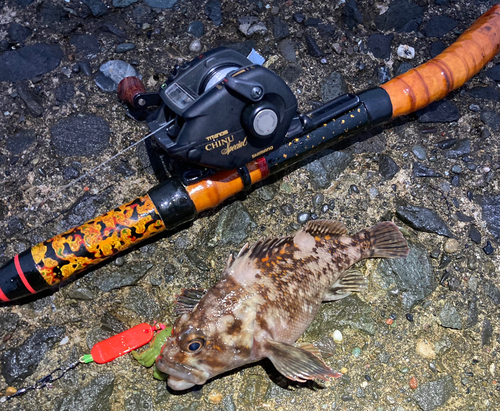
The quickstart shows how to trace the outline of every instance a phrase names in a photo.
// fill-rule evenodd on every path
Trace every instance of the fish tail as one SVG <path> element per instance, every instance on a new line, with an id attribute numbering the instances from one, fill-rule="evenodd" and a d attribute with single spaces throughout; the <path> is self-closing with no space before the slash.
<path id="1" fill-rule="evenodd" d="M 398 227 L 392 222 L 387 221 L 379 223 L 368 229 L 361 231 L 358 235 L 369 243 L 366 257 L 394 258 L 405 257 L 409 254 L 409 249 L 407 243 Z"/>

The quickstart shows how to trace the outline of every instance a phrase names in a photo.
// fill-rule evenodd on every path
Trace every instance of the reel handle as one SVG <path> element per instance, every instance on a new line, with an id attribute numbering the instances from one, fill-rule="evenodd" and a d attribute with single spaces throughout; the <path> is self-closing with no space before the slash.
<path id="1" fill-rule="evenodd" d="M 135 108 L 140 108 L 140 105 L 136 104 L 135 98 L 137 95 L 145 93 L 145 87 L 143 83 L 139 78 L 134 76 L 130 76 L 122 79 L 118 85 L 118 97 L 124 102 Z"/>
<path id="2" fill-rule="evenodd" d="M 399 76 L 380 86 L 388 93 L 393 107 L 392 118 L 409 114 L 427 106 L 433 102 L 440 100 L 452 91 L 460 87 L 482 69 L 500 50 L 500 4 L 496 4 L 474 22 L 454 43 L 433 59 Z"/>

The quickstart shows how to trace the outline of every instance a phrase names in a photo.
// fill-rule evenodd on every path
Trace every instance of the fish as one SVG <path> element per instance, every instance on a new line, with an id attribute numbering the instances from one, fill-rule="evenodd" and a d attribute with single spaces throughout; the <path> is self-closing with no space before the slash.
<path id="1" fill-rule="evenodd" d="M 290 380 L 301 382 L 318 379 L 338 378 L 342 375 L 325 364 L 319 352 L 312 344 L 300 346 L 293 345 L 313 320 L 323 302 L 338 300 L 367 287 L 366 277 L 359 271 L 351 268 L 358 261 L 368 258 L 402 258 L 408 256 L 409 248 L 401 232 L 394 223 L 387 221 L 349 236 L 346 228 L 340 221 L 326 220 L 313 220 L 293 235 L 277 238 L 261 239 L 251 246 L 245 245 L 235 259 L 230 256 L 218 282 L 210 290 L 186 289 L 177 297 L 175 311 L 179 316 L 174 323 L 172 333 L 162 348 L 156 362 L 157 369 L 169 375 L 168 386 L 174 390 L 186 390 L 233 369 L 268 358 L 279 372 Z"/>

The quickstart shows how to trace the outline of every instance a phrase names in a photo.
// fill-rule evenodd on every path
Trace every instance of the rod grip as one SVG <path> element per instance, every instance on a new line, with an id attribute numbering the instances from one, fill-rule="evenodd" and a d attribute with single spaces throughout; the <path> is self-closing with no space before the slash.
<path id="1" fill-rule="evenodd" d="M 55 237 L 40 243 L 17 255 L 0 269 L 0 300 L 6 302 L 28 296 L 49 288 L 64 280 L 89 268 L 166 229 L 165 225 L 155 205 L 149 195 L 145 195 L 112 210 L 96 218 Z"/>
<path id="2" fill-rule="evenodd" d="M 433 59 L 389 81 L 380 86 L 389 94 L 393 109 L 392 118 L 409 114 L 445 97 L 450 92 L 460 87 L 468 80 L 480 71 L 500 50 L 500 4 L 496 4 L 474 22 L 472 26 L 463 33 L 454 43 Z"/>

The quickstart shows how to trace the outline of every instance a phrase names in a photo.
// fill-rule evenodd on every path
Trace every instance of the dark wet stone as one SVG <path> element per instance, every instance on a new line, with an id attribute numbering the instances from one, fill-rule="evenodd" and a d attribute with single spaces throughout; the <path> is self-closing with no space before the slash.
<path id="1" fill-rule="evenodd" d="M 395 75 L 398 76 L 405 73 L 414 67 L 413 66 L 411 63 L 407 62 L 404 62 L 400 64 L 396 71 Z"/>
<path id="2" fill-rule="evenodd" d="M 471 141 L 468 139 L 461 139 L 463 140 L 458 140 L 456 144 L 451 147 L 453 148 L 448 149 L 444 152 L 444 156 L 447 158 L 452 159 L 456 159 L 464 155 L 472 153 L 471 152 Z"/>
<path id="3" fill-rule="evenodd" d="M 16 50 L 5 51 L 0 57 L 0 81 L 6 81 L 15 82 L 35 77 L 49 72 L 58 67 L 63 56 L 63 52 L 58 45 L 50 45 L 41 43 L 37 43 L 20 48 Z"/>
<path id="4" fill-rule="evenodd" d="M 296 56 L 295 48 L 295 44 L 292 40 L 288 39 L 285 39 L 279 43 L 279 48 L 282 55 L 285 59 L 286 60 L 290 62 L 295 63 L 297 59 Z"/>
<path id="5" fill-rule="evenodd" d="M 134 392 L 129 396 L 125 400 L 125 411 L 152 411 L 154 410 L 153 406 L 153 402 L 149 394 L 141 390 L 137 390 L 139 391 Z"/>
<path id="6" fill-rule="evenodd" d="M 334 35 L 336 30 L 334 26 L 332 24 L 328 23 L 322 23 L 317 26 L 317 30 L 319 35 L 324 38 L 330 38 Z"/>
<path id="7" fill-rule="evenodd" d="M 58 5 L 54 4 L 50 2 L 43 2 L 39 11 L 37 15 L 40 18 L 42 23 L 49 26 L 53 28 L 56 24 L 61 22 L 68 17 L 68 12 Z"/>
<path id="8" fill-rule="evenodd" d="M 281 206 L 281 212 L 286 216 L 290 216 L 294 213 L 294 209 L 292 205 L 288 203 Z"/>
<path id="9" fill-rule="evenodd" d="M 485 196 L 481 199 L 482 211 L 482 217 L 485 222 L 490 233 L 494 236 L 497 241 L 500 241 L 500 195 L 495 196 Z"/>
<path id="10" fill-rule="evenodd" d="M 145 0 L 145 3 L 149 6 L 153 8 L 164 9 L 171 9 L 177 2 L 177 0 Z"/>
<path id="11" fill-rule="evenodd" d="M 53 409 L 55 411 L 110 411 L 112 405 L 110 401 L 110 398 L 113 392 L 115 377 L 113 373 L 103 371 L 87 385 L 83 387 L 79 387 L 76 391 L 64 395 L 61 403 Z"/>
<path id="12" fill-rule="evenodd" d="M 200 21 L 194 21 L 189 24 L 187 31 L 189 33 L 195 37 L 199 38 L 203 36 L 204 34 L 204 26 L 202 22 Z"/>
<path id="13" fill-rule="evenodd" d="M 486 245 L 487 246 L 483 247 L 483 251 L 484 251 L 486 255 L 490 255 L 494 252 L 494 248 L 492 246 L 490 241 L 488 240 Z"/>
<path id="14" fill-rule="evenodd" d="M 108 32 L 114 35 L 120 39 L 124 39 L 128 36 L 127 35 L 124 31 L 115 25 L 114 25 L 110 23 L 105 23 L 99 28 L 104 32 Z"/>
<path id="15" fill-rule="evenodd" d="M 117 84 L 112 80 L 110 78 L 99 72 L 95 78 L 95 82 L 98 87 L 104 92 L 113 93 L 117 91 Z"/>
<path id="16" fill-rule="evenodd" d="M 334 152 L 325 156 L 306 165 L 305 168 L 309 173 L 312 184 L 315 190 L 327 187 L 331 181 L 336 179 L 345 170 L 352 160 L 352 155 L 337 151 Z"/>
<path id="17" fill-rule="evenodd" d="M 446 376 L 445 378 L 435 381 L 423 383 L 415 390 L 414 399 L 423 411 L 432 411 L 444 405 L 450 398 L 455 391 L 455 387 L 451 376 Z"/>
<path id="18" fill-rule="evenodd" d="M 121 321 L 109 312 L 106 312 L 100 319 L 101 324 L 101 328 L 106 331 L 113 334 L 118 334 L 124 331 L 129 328 L 126 324 Z"/>
<path id="19" fill-rule="evenodd" d="M 448 149 L 452 147 L 456 144 L 458 140 L 453 138 L 454 139 L 449 139 L 443 140 L 437 143 L 436 145 L 441 149 Z"/>
<path id="20" fill-rule="evenodd" d="M 99 154 L 108 147 L 110 134 L 110 129 L 108 124 L 102 117 L 92 114 L 78 114 L 63 119 L 56 123 L 51 129 L 51 138 L 53 146 L 58 154 L 65 157 L 70 156 L 90 156 L 95 154 Z"/>
<path id="21" fill-rule="evenodd" d="M 455 20 L 443 15 L 435 15 L 430 18 L 421 31 L 425 36 L 430 37 L 441 37 L 450 31 L 456 28 L 457 24 Z"/>
<path id="22" fill-rule="evenodd" d="M 485 282 L 483 285 L 484 292 L 489 296 L 491 300 L 495 305 L 499 305 L 500 303 L 500 292 L 496 285 L 491 282 Z"/>
<path id="23" fill-rule="evenodd" d="M 205 243 L 210 247 L 214 247 L 217 245 L 226 245 L 228 244 L 236 246 L 241 244 L 246 239 L 248 235 L 256 226 L 256 225 L 247 209 L 242 203 L 237 201 L 222 210 L 219 214 L 218 218 L 206 232 L 206 239 Z"/>
<path id="24" fill-rule="evenodd" d="M 85 287 L 72 287 L 68 292 L 68 297 L 72 299 L 84 301 L 89 301 L 94 299 L 94 296 L 90 289 L 89 289 Z"/>
<path id="25" fill-rule="evenodd" d="M 329 334 L 340 327 L 348 327 L 363 331 L 370 335 L 374 335 L 376 331 L 376 323 L 373 317 L 373 311 L 368 303 L 361 300 L 354 294 L 335 302 L 327 304 L 322 304 L 317 315 L 303 335 L 306 340 L 317 341 Z"/>
<path id="26" fill-rule="evenodd" d="M 299 79 L 302 73 L 302 70 L 300 66 L 295 64 L 290 64 L 281 72 L 281 76 L 284 80 L 290 84 L 295 82 L 295 81 Z"/>
<path id="27" fill-rule="evenodd" d="M 306 35 L 305 38 L 308 54 L 313 57 L 320 57 L 324 55 L 324 53 L 320 48 L 313 37 Z"/>
<path id="28" fill-rule="evenodd" d="M 72 37 L 70 43 L 76 47 L 76 52 L 84 54 L 97 54 L 100 49 L 100 45 L 97 38 L 95 36 L 86 34 L 80 34 Z"/>
<path id="29" fill-rule="evenodd" d="M 423 14 L 423 8 L 415 4 L 411 1 L 405 0 L 396 0 L 391 3 L 389 9 L 384 14 L 380 15 L 375 18 L 375 23 L 378 29 L 385 31 L 393 29 L 397 31 L 402 31 L 407 24 L 413 21 L 420 21 Z"/>
<path id="30" fill-rule="evenodd" d="M 299 24 L 305 21 L 305 15 L 301 13 L 297 13 L 293 15 L 294 20 Z"/>
<path id="31" fill-rule="evenodd" d="M 427 154 L 425 148 L 420 145 L 416 145 L 412 147 L 412 151 L 415 156 L 420 160 L 426 160 L 427 156 Z"/>
<path id="32" fill-rule="evenodd" d="M 395 284 L 400 291 L 404 308 L 408 310 L 417 303 L 422 301 L 433 292 L 437 285 L 433 270 L 429 259 L 427 250 L 423 246 L 416 244 L 411 244 L 409 254 L 405 259 L 383 260 L 377 268 L 377 272 L 379 273 L 387 288 Z"/>
<path id="33" fill-rule="evenodd" d="M 457 211 L 456 215 L 458 219 L 458 221 L 463 222 L 471 222 L 475 220 L 475 218 L 473 217 L 468 216 L 461 212 L 462 211 Z"/>
<path id="34" fill-rule="evenodd" d="M 284 21 L 278 16 L 274 16 L 276 17 L 273 17 L 273 33 L 275 40 L 280 40 L 285 38 L 288 37 L 289 33 L 289 29 L 288 24 Z"/>
<path id="35" fill-rule="evenodd" d="M 115 49 L 115 52 L 118 53 L 124 53 L 135 49 L 136 47 L 137 46 L 133 43 L 122 43 L 118 45 L 117 45 Z"/>
<path id="36" fill-rule="evenodd" d="M 148 321 L 152 321 L 159 320 L 162 313 L 159 305 L 155 298 L 152 295 L 142 288 L 138 287 L 133 287 L 130 291 L 125 301 L 124 306 L 134 312 L 141 317 Z"/>
<path id="37" fill-rule="evenodd" d="M 220 1 L 218 0 L 210 0 L 206 3 L 204 11 L 207 17 L 212 20 L 216 27 L 217 26 L 221 25 L 223 21 L 222 13 L 221 8 Z"/>
<path id="38" fill-rule="evenodd" d="M 445 100 L 440 100 L 442 101 L 435 102 L 431 104 L 427 107 L 423 109 L 416 112 L 416 114 L 418 117 L 418 121 L 422 123 L 442 123 L 456 121 L 460 118 L 459 114 L 458 109 L 455 104 L 449 101 Z"/>
<path id="39" fill-rule="evenodd" d="M 33 374 L 39 364 L 54 344 L 62 339 L 66 330 L 63 326 L 53 326 L 38 331 L 26 339 L 23 344 L 15 348 L 5 351 L 2 357 L 2 374 L 7 384 L 20 384 L 24 379 Z"/>
<path id="40" fill-rule="evenodd" d="M 25 103 L 28 108 L 29 112 L 35 117 L 40 117 L 43 113 L 44 110 L 41 104 L 41 99 L 34 94 L 29 87 L 28 83 L 25 81 L 23 81 L 18 85 L 17 90 L 18 94 Z"/>
<path id="41" fill-rule="evenodd" d="M 429 168 L 418 162 L 414 162 L 412 168 L 412 173 L 413 177 L 439 177 L 442 175 Z"/>
<path id="42" fill-rule="evenodd" d="M 105 197 L 100 195 L 100 196 L 85 195 L 78 199 L 75 203 L 70 209 L 65 219 L 61 221 L 60 231 L 65 231 L 73 227 L 78 226 L 87 221 L 88 221 L 97 215 L 97 210 L 100 204 L 104 201 Z"/>
<path id="43" fill-rule="evenodd" d="M 440 316 L 441 325 L 446 328 L 458 329 L 462 329 L 462 321 L 460 316 L 455 307 L 450 303 L 446 303 L 440 313 L 439 318 Z"/>
<path id="44" fill-rule="evenodd" d="M 185 254 L 190 263 L 200 271 L 209 272 L 211 268 L 207 265 L 206 261 L 208 261 L 208 256 L 206 259 L 202 254 L 201 256 L 199 250 L 195 249 L 196 248 L 193 248 L 185 250 Z"/>
<path id="45" fill-rule="evenodd" d="M 486 75 L 491 79 L 495 81 L 500 81 L 500 64 L 498 64 L 494 66 L 486 71 Z"/>
<path id="46" fill-rule="evenodd" d="M 124 8 L 129 6 L 132 4 L 137 2 L 139 0 L 113 0 L 112 5 L 113 3 L 113 7 L 120 8 Z"/>
<path id="47" fill-rule="evenodd" d="M 367 43 L 367 47 L 373 54 L 376 58 L 387 59 L 390 57 L 391 48 L 391 44 L 394 37 L 394 34 L 384 35 L 376 33 L 369 36 Z"/>
<path id="48" fill-rule="evenodd" d="M 500 131 L 500 115 L 495 111 L 486 110 L 481 112 L 480 117 L 482 121 L 492 129 L 496 131 Z"/>
<path id="49" fill-rule="evenodd" d="M 468 89 L 468 94 L 472 96 L 472 97 L 491 100 L 496 101 L 498 101 L 500 97 L 499 93 L 495 87 L 476 87 L 469 90 Z"/>
<path id="50" fill-rule="evenodd" d="M 4 312 L 0 317 L 0 338 L 5 336 L 6 334 L 11 333 L 15 331 L 19 323 L 19 315 L 14 313 Z"/>
<path id="51" fill-rule="evenodd" d="M 481 234 L 477 228 L 475 226 L 471 225 L 469 231 L 469 235 L 470 239 L 476 243 L 476 244 L 480 244 L 482 239 Z"/>
<path id="52" fill-rule="evenodd" d="M 118 289 L 126 286 L 135 285 L 147 272 L 152 266 L 138 263 L 136 264 L 132 263 L 124 266 L 117 271 L 109 273 L 103 273 L 103 275 L 93 277 L 93 284 L 98 287 L 101 291 L 108 292 L 114 289 Z"/>
<path id="53" fill-rule="evenodd" d="M 460 179 L 458 175 L 454 175 L 451 180 L 451 185 L 455 187 L 459 187 L 460 185 Z"/>
<path id="54" fill-rule="evenodd" d="M 22 43 L 31 35 L 32 31 L 32 30 L 17 23 L 13 22 L 9 25 L 7 32 L 11 42 L 14 43 Z"/>
<path id="55" fill-rule="evenodd" d="M 363 17 L 359 10 L 355 1 L 353 0 L 348 0 L 345 5 L 343 11 L 342 16 L 344 24 L 351 30 L 358 24 L 363 24 Z"/>
<path id="56" fill-rule="evenodd" d="M 258 191 L 259 198 L 264 201 L 269 201 L 273 200 L 276 194 L 277 189 L 275 185 L 268 184 L 260 188 Z"/>
<path id="57" fill-rule="evenodd" d="M 7 137 L 6 145 L 6 149 L 12 154 L 16 155 L 21 153 L 29 148 L 35 141 L 36 135 L 34 130 L 23 130 L 13 135 Z"/>
<path id="58" fill-rule="evenodd" d="M 78 65 L 79 67 L 86 76 L 91 76 L 92 74 L 92 69 L 89 61 L 87 60 L 83 60 L 78 63 Z"/>
<path id="59" fill-rule="evenodd" d="M 321 22 L 321 20 L 317 18 L 312 18 L 310 17 L 306 19 L 304 23 L 305 26 L 317 27 Z"/>
<path id="60" fill-rule="evenodd" d="M 321 87 L 321 93 L 323 104 L 338 97 L 344 94 L 348 93 L 348 87 L 343 77 L 340 73 L 336 72 L 332 72 L 329 76 L 322 80 Z"/>
<path id="61" fill-rule="evenodd" d="M 84 4 L 86 4 L 90 9 L 94 17 L 100 17 L 104 15 L 108 12 L 108 10 L 106 6 L 102 1 L 103 0 L 82 0 Z"/>
<path id="62" fill-rule="evenodd" d="M 493 335 L 493 328 L 491 323 L 489 319 L 485 318 L 483 324 L 483 326 L 481 334 L 481 342 L 482 346 L 488 345 L 491 343 Z"/>
<path id="63" fill-rule="evenodd" d="M 56 100 L 62 103 L 67 103 L 75 96 L 75 92 L 73 84 L 68 82 L 64 82 L 55 90 L 55 94 Z"/>
<path id="64" fill-rule="evenodd" d="M 436 211 L 424 207 L 420 207 L 402 203 L 403 204 L 398 205 L 396 212 L 397 217 L 415 229 L 419 231 L 434 233 L 448 237 L 453 237 L 453 235 L 444 221 L 438 214 Z"/>
<path id="65" fill-rule="evenodd" d="M 7 226 L 5 228 L 5 233 L 8 237 L 16 234 L 24 230 L 24 225 L 23 220 L 17 217 L 13 217 L 7 222 Z"/>
<path id="66" fill-rule="evenodd" d="M 389 156 L 388 155 L 382 154 L 379 159 L 379 172 L 384 179 L 388 180 L 392 179 L 395 175 L 400 169 L 400 168 L 393 159 Z"/>
<path id="67" fill-rule="evenodd" d="M 478 320 L 478 314 L 479 314 L 478 310 L 477 301 L 474 299 L 470 301 L 468 305 L 467 318 L 465 326 L 466 328 L 470 328 L 477 324 Z"/>

